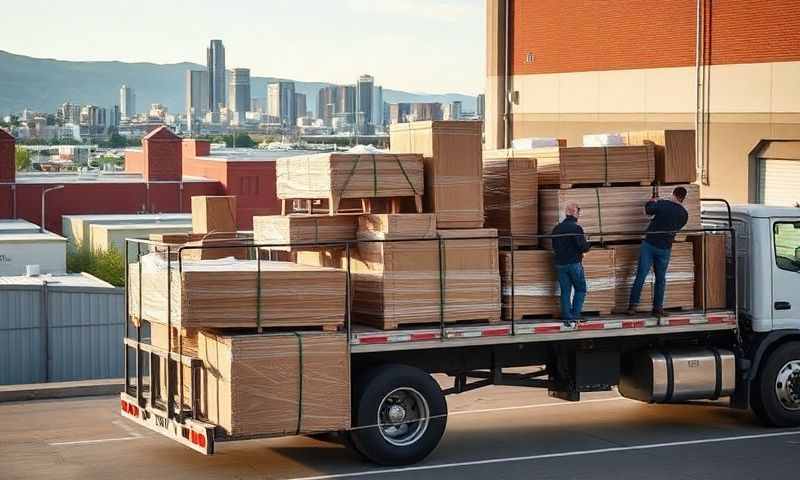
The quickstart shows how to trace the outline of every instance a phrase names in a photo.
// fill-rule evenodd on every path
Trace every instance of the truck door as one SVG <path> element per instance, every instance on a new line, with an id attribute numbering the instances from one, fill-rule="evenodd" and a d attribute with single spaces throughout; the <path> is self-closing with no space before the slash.
<path id="1" fill-rule="evenodd" d="M 772 218 L 773 256 L 772 275 L 773 329 L 800 328 L 800 221 L 796 218 L 784 219 Z"/>

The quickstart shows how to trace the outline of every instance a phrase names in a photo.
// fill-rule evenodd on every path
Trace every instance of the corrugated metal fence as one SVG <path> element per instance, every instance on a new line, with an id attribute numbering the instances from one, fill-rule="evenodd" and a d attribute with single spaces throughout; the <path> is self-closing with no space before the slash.
<path id="1" fill-rule="evenodd" d="M 108 378 L 123 377 L 122 342 L 124 324 L 124 289 L 27 285 L 0 285 L 0 384 L 18 384 Z"/>

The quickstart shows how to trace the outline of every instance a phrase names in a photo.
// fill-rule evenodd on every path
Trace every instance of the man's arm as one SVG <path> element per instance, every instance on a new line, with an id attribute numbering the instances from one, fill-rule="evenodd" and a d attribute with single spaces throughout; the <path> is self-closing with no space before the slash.
<path id="1" fill-rule="evenodd" d="M 659 199 L 657 197 L 653 197 L 647 202 L 645 206 L 645 210 L 646 214 L 651 216 L 656 214 L 658 210 L 658 203 Z"/>
<path id="2" fill-rule="evenodd" d="M 585 253 L 589 251 L 591 247 L 589 243 L 587 242 L 586 237 L 582 228 L 580 225 L 577 225 L 577 232 L 580 234 L 575 237 L 579 252 Z"/>

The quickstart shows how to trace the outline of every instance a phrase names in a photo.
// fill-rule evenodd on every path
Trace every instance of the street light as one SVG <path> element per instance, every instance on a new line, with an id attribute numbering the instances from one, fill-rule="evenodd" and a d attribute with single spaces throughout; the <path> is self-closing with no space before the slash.
<path id="1" fill-rule="evenodd" d="M 40 232 L 43 233 L 46 231 L 45 226 L 45 197 L 47 193 L 51 191 L 63 189 L 65 185 L 59 185 L 44 190 L 42 191 L 41 202 L 41 219 Z"/>

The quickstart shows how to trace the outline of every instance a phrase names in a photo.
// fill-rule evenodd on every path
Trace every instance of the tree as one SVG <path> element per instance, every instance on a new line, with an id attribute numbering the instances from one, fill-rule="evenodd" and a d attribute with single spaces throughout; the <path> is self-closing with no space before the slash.
<path id="1" fill-rule="evenodd" d="M 30 155 L 30 151 L 24 148 L 17 147 L 15 151 L 15 155 L 16 171 L 26 171 L 30 169 L 31 165 Z"/>
<path id="2" fill-rule="evenodd" d="M 109 145 L 113 148 L 123 148 L 128 146 L 128 139 L 118 133 L 113 133 L 110 138 Z"/>

